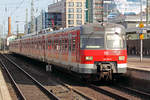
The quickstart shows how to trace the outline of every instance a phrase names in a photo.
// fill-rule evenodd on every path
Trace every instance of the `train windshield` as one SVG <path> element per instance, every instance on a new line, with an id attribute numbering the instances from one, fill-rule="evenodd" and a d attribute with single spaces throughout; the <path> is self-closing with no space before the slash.
<path id="1" fill-rule="evenodd" d="M 125 39 L 125 35 L 122 35 L 116 34 L 114 35 L 107 35 L 106 39 L 107 41 L 107 48 L 110 49 L 124 49 L 126 45 Z"/>
<path id="2" fill-rule="evenodd" d="M 95 35 L 81 35 L 80 42 L 80 48 L 83 49 L 103 49 L 104 47 L 104 37 L 103 36 Z"/>

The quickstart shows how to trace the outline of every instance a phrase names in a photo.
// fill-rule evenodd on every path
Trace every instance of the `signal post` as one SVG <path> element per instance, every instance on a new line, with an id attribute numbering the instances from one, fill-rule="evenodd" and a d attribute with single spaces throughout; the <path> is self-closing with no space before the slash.
<path id="1" fill-rule="evenodd" d="M 139 25 L 140 30 L 139 34 L 140 42 L 140 62 L 142 62 L 143 58 L 143 41 L 144 37 L 143 30 L 144 25 L 142 21 L 141 21 Z"/>

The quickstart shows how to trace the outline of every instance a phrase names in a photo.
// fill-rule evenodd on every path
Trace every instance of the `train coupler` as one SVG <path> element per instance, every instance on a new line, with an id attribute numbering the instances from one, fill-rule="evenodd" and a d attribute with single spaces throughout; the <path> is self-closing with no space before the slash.
<path id="1" fill-rule="evenodd" d="M 97 72 L 100 80 L 101 79 L 112 80 L 113 69 L 112 68 L 111 64 L 105 64 L 107 63 L 102 64 L 104 63 L 99 63 L 97 66 Z"/>

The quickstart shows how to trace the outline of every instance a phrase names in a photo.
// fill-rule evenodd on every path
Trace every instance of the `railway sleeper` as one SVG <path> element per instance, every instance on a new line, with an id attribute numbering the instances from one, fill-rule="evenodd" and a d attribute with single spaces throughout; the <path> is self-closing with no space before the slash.
<path id="1" fill-rule="evenodd" d="M 46 67 L 46 71 L 48 71 L 52 72 L 52 64 L 47 64 Z"/>

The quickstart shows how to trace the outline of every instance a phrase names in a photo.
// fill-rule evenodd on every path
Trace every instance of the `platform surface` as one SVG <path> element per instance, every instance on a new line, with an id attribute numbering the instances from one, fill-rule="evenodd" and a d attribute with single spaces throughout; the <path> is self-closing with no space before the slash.
<path id="1" fill-rule="evenodd" d="M 141 63 L 140 58 L 140 56 L 128 56 L 127 63 L 128 68 L 139 69 L 139 70 L 150 71 L 150 56 L 144 57 L 143 58 Z"/>
<path id="2" fill-rule="evenodd" d="M 0 100 L 12 100 L 10 95 L 5 81 L 3 75 L 1 71 L 1 67 L 0 69 Z"/>

